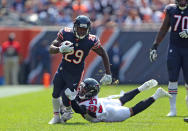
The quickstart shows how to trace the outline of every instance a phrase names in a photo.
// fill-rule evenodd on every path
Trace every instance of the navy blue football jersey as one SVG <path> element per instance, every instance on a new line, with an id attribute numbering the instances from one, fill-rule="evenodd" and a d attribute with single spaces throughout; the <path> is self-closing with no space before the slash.
<path id="1" fill-rule="evenodd" d="M 62 62 L 61 61 L 62 68 L 70 72 L 76 72 L 81 73 L 83 71 L 85 62 L 85 59 L 88 55 L 91 49 L 96 49 L 100 47 L 101 46 L 100 41 L 95 35 L 92 35 L 90 34 L 83 39 L 77 39 L 74 34 L 72 29 L 70 28 L 65 27 L 60 30 L 57 35 L 59 36 L 57 37 L 63 41 L 70 41 L 72 42 L 74 47 L 74 51 L 70 53 L 63 55 Z"/>
<path id="2" fill-rule="evenodd" d="M 188 48 L 188 39 L 182 38 L 179 36 L 179 33 L 185 29 L 188 29 L 188 8 L 187 8 L 184 10 L 180 10 L 176 4 L 169 4 L 166 8 L 165 10 L 168 15 L 169 15 L 170 21 L 171 30 L 170 35 L 170 44 L 173 44 L 180 47 L 187 48 Z"/>

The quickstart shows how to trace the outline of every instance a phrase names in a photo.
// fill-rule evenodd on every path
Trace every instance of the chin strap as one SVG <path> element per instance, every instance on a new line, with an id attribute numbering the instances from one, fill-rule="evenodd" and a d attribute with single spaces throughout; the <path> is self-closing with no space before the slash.
<path id="1" fill-rule="evenodd" d="M 82 39 L 85 38 L 86 35 L 82 36 L 79 36 L 76 31 L 76 36 L 78 39 Z"/>
<path id="2" fill-rule="evenodd" d="M 178 6 L 180 10 L 185 10 L 187 7 L 187 5 L 183 7 L 179 6 Z"/>
<path id="3" fill-rule="evenodd" d="M 87 33 L 85 35 L 81 36 L 79 36 L 75 28 L 74 29 L 75 34 L 78 39 L 84 39 L 89 33 L 89 29 L 87 29 Z"/>

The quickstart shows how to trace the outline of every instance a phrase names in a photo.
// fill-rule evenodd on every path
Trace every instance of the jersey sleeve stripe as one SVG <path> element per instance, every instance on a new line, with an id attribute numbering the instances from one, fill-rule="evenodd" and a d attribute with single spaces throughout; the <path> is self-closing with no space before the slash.
<path id="1" fill-rule="evenodd" d="M 63 40 L 63 36 L 62 33 L 58 33 L 58 37 L 62 40 Z"/>
<path id="2" fill-rule="evenodd" d="M 97 41 L 94 45 L 92 49 L 96 49 L 100 47 L 101 47 L 101 45 L 99 41 Z"/>

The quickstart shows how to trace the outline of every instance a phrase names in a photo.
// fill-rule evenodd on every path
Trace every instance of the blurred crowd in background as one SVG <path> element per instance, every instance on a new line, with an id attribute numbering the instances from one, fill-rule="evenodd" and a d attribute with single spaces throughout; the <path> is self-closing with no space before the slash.
<path id="1" fill-rule="evenodd" d="M 88 15 L 91 19 L 94 27 L 96 27 L 108 24 L 116 25 L 122 27 L 140 25 L 143 23 L 159 23 L 163 20 L 164 16 L 163 11 L 166 5 L 170 3 L 174 3 L 174 0 L 0 0 L 0 25 L 13 25 L 11 26 L 18 25 L 49 25 L 68 26 L 72 26 L 74 19 L 77 15 L 82 14 Z"/>
<path id="2" fill-rule="evenodd" d="M 112 27 L 112 26 L 119 27 L 119 29 L 127 28 L 134 29 L 139 29 L 139 27 L 147 27 L 150 31 L 155 25 L 158 29 L 158 25 L 162 22 L 165 14 L 163 12 L 167 4 L 174 3 L 174 0 L 0 0 L 0 26 L 11 27 L 34 26 L 47 26 L 49 29 L 49 26 L 65 26 L 72 27 L 74 20 L 77 16 L 82 14 L 89 16 L 92 22 L 93 31 L 101 26 Z M 34 83 L 37 84 L 41 83 L 43 75 L 46 72 L 50 73 L 51 65 L 46 63 L 50 63 L 50 56 L 47 49 L 48 41 L 40 41 L 37 45 L 29 48 L 30 55 L 25 61 L 19 62 L 20 66 L 19 75 L 19 81 L 13 82 L 4 82 L 7 84 L 14 84 L 19 82 L 19 84 L 30 84 Z M 118 79 L 119 73 L 119 68 L 121 61 L 121 59 L 118 42 L 115 42 L 114 46 L 108 51 L 112 65 L 111 69 L 113 74 L 113 79 Z M 8 41 L 3 48 L 2 43 L 0 43 L 1 46 L 0 51 L 4 59 L 4 67 L 7 67 L 7 73 L 10 74 L 8 67 L 5 63 L 6 57 L 7 57 L 5 51 L 9 51 L 12 46 L 12 42 Z M 13 78 L 9 78 L 7 76 L 5 81 L 13 80 Z M 14 57 L 19 53 L 15 53 L 15 55 L 10 55 L 12 60 L 12 56 Z M 18 70 L 16 70 L 16 74 L 18 74 Z M 36 80 L 37 76 L 39 79 Z M 12 71 L 15 73 L 15 70 Z M 18 63 L 18 59 L 16 62 Z M 14 64 L 10 64 L 11 66 Z"/>

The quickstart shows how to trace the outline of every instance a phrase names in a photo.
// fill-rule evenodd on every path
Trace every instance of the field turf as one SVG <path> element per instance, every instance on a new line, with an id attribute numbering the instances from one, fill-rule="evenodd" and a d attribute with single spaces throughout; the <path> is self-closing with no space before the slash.
<path id="1" fill-rule="evenodd" d="M 92 123 L 88 122 L 82 118 L 79 114 L 73 114 L 73 118 L 65 124 L 48 125 L 48 121 L 52 118 L 52 104 L 51 99 L 52 89 L 43 89 L 36 92 L 32 92 L 25 94 L 15 95 L 17 96 L 0 97 L 0 131 L 188 131 L 188 123 L 184 122 L 182 118 L 188 117 L 188 108 L 186 107 L 185 98 L 186 91 L 184 87 L 180 86 L 178 90 L 177 103 L 177 117 L 165 117 L 169 110 L 169 103 L 168 98 L 162 98 L 157 101 L 146 110 L 135 116 L 128 119 L 123 122 L 107 123 Z M 119 86 L 102 86 L 99 96 L 102 97 L 106 97 L 110 95 L 119 94 L 120 90 L 128 91 L 132 89 L 137 87 L 137 85 L 123 85 Z M 147 98 L 153 94 L 157 88 L 154 88 L 146 91 L 139 94 L 131 101 L 124 105 L 128 107 L 131 107 L 140 101 Z M 30 87 L 25 86 L 25 88 L 37 88 L 42 86 L 35 87 L 29 86 Z M 167 91 L 167 85 L 161 86 Z M 0 87 L 0 92 L 7 87 Z"/>

